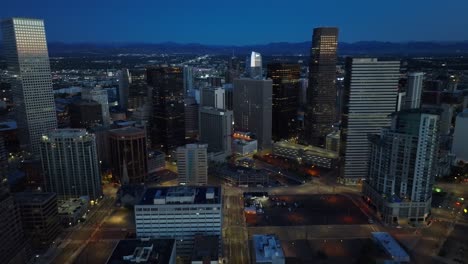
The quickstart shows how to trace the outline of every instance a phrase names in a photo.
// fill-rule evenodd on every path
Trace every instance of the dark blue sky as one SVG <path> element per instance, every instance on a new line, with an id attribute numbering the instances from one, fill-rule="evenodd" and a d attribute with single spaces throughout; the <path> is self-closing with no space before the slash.
<path id="1" fill-rule="evenodd" d="M 48 41 L 81 42 L 160 42 L 171 41 L 185 43 L 192 42 L 210 44 L 259 44 L 284 41 L 292 42 L 309 41 L 313 27 L 324 26 L 338 26 L 340 30 L 340 41 L 351 42 L 363 40 L 395 41 L 428 40 L 446 41 L 451 40 L 468 40 L 468 0 L 279 0 L 238 0 L 232 1 L 218 0 L 76 0 L 4 0 L 0 5 L 0 18 L 15 16 L 43 18 L 46 23 Z"/>

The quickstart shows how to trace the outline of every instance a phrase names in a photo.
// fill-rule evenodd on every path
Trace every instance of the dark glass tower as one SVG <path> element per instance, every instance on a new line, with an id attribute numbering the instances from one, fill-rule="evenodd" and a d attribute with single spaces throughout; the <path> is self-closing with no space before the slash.
<path id="1" fill-rule="evenodd" d="M 332 126 L 336 120 L 336 73 L 337 51 L 338 28 L 324 27 L 326 28 L 314 28 L 309 69 L 309 85 L 307 95 L 307 107 L 305 119 L 305 129 L 304 140 L 308 143 L 317 146 L 323 146 L 324 144 L 326 135 L 332 131 Z"/>
<path id="2" fill-rule="evenodd" d="M 287 139 L 291 137 L 297 136 L 297 113 L 299 105 L 299 98 L 298 100 L 299 93 L 300 65 L 296 64 L 291 64 L 273 63 L 267 65 L 267 78 L 272 79 L 272 139 L 276 141 L 283 139 Z"/>
<path id="3" fill-rule="evenodd" d="M 156 67 L 147 69 L 147 80 L 148 84 L 152 89 L 152 100 L 153 106 L 151 128 L 151 143 L 153 148 L 161 150 L 168 154 L 177 147 L 185 144 L 185 123 L 183 70 L 178 67 Z"/>

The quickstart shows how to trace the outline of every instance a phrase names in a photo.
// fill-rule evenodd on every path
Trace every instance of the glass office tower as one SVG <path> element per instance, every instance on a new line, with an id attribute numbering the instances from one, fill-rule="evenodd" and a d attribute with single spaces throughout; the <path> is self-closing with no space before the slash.
<path id="1" fill-rule="evenodd" d="M 12 74 L 12 92 L 15 105 L 15 112 L 19 130 L 19 136 L 22 147 L 30 151 L 34 156 L 39 157 L 41 136 L 48 131 L 57 127 L 57 122 L 51 77 L 50 66 L 43 19 L 11 18 L 1 22 L 5 56 L 9 70 Z"/>

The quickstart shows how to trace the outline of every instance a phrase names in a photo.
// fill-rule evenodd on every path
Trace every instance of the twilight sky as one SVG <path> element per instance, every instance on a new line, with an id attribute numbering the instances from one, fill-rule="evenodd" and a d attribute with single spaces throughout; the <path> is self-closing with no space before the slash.
<path id="1" fill-rule="evenodd" d="M 45 20 L 48 41 L 79 42 L 149 42 L 153 43 L 170 41 L 184 43 L 223 44 L 259 44 L 284 41 L 291 42 L 310 41 L 312 29 L 319 26 L 338 26 L 340 30 L 339 41 L 352 42 L 366 40 L 391 41 L 418 41 L 433 40 L 437 41 L 468 40 L 468 0 L 281 0 L 112 0 L 13 0 L 0 3 L 0 19 L 14 16 L 41 18 Z"/>

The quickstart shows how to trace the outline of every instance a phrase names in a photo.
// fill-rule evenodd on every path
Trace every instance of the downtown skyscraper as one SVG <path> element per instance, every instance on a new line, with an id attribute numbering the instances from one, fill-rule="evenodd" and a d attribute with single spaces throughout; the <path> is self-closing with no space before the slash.
<path id="1" fill-rule="evenodd" d="M 11 72 L 12 80 L 12 92 L 15 105 L 15 110 L 16 118 L 19 130 L 19 136 L 22 147 L 29 151 L 37 158 L 40 153 L 40 144 L 42 134 L 57 127 L 57 122 L 52 84 L 50 66 L 44 24 L 44 20 L 23 18 L 13 18 L 2 21 L 1 26 L 3 36 L 4 50 L 9 72 Z"/>
<path id="2" fill-rule="evenodd" d="M 400 72 L 400 61 L 380 61 L 375 58 L 347 58 L 345 67 L 346 71 L 344 97 L 344 106 L 342 118 L 341 141 L 341 156 L 344 156 L 341 168 L 341 176 L 344 183 L 353 184 L 366 177 L 368 170 L 368 166 L 370 147 L 368 140 L 368 135 L 376 134 L 380 133 L 381 129 L 390 125 L 391 118 L 389 115 L 395 111 L 398 89 L 398 84 Z"/>
<path id="3" fill-rule="evenodd" d="M 233 85 L 233 106 L 235 130 L 245 132 L 251 132 L 258 141 L 258 146 L 260 150 L 271 148 L 272 144 L 271 140 L 272 126 L 272 80 L 265 80 L 241 78 L 242 79 L 235 79 Z"/>
<path id="4" fill-rule="evenodd" d="M 267 65 L 267 78 L 272 79 L 272 139 L 276 141 L 297 136 L 297 131 L 298 127 L 297 120 L 297 114 L 299 106 L 300 71 L 300 64 L 293 64 L 273 63 Z"/>
<path id="5" fill-rule="evenodd" d="M 148 84 L 152 89 L 152 104 L 153 106 L 150 137 L 153 148 L 162 150 L 167 154 L 175 150 L 176 148 L 185 144 L 185 121 L 184 90 L 183 73 L 182 68 L 162 66 L 162 67 L 147 68 L 147 80 Z"/>
<path id="6" fill-rule="evenodd" d="M 314 28 L 309 66 L 309 85 L 307 93 L 307 105 L 305 117 L 305 131 L 302 140 L 309 144 L 317 146 L 324 146 L 326 135 L 332 131 L 332 127 L 336 120 L 336 68 L 337 56 L 338 28 L 330 27 Z"/>

